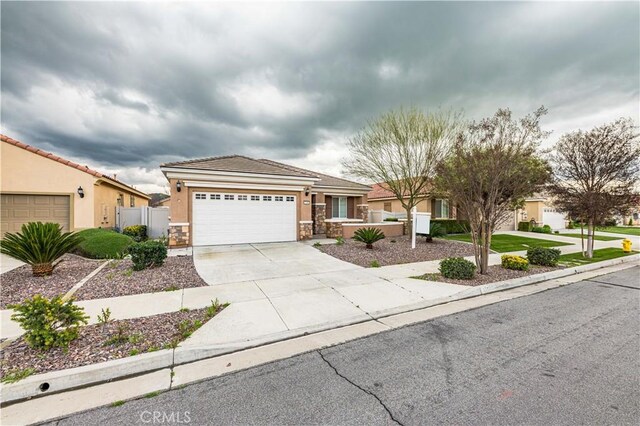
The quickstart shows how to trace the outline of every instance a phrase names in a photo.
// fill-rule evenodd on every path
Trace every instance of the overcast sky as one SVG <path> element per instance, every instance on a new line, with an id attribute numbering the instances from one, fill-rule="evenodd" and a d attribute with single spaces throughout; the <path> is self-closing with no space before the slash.
<path id="1" fill-rule="evenodd" d="M 2 133 L 104 171 L 149 192 L 164 190 L 166 181 L 157 167 L 162 162 L 235 153 L 277 160 L 333 174 L 341 173 L 340 160 L 345 154 L 344 142 L 370 119 L 391 108 L 402 106 L 463 109 L 467 117 L 475 119 L 491 115 L 500 107 L 508 107 L 520 116 L 544 104 L 549 110 L 543 126 L 553 132 L 549 144 L 565 131 L 591 127 L 625 115 L 639 120 L 640 84 L 640 3 L 338 3 L 316 4 L 74 3 L 1 3 L 1 33 Z"/>

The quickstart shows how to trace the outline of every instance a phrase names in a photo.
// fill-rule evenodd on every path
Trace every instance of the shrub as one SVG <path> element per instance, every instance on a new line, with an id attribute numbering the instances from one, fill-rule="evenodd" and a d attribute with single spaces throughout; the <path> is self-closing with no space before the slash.
<path id="1" fill-rule="evenodd" d="M 516 270 L 527 271 L 529 268 L 529 261 L 525 258 L 521 256 L 505 254 L 501 256 L 501 264 L 503 268 L 512 270 Z"/>
<path id="2" fill-rule="evenodd" d="M 435 224 L 439 224 L 443 226 L 445 230 L 446 234 L 456 234 L 467 233 L 470 231 L 469 220 L 439 219 L 429 221 L 432 227 Z"/>
<path id="3" fill-rule="evenodd" d="M 354 239 L 361 242 L 365 243 L 367 249 L 373 249 L 373 244 L 378 241 L 384 239 L 385 237 L 384 233 L 379 229 L 371 227 L 366 228 L 361 228 L 357 229 L 354 233 Z"/>
<path id="4" fill-rule="evenodd" d="M 604 221 L 603 224 L 606 227 L 610 227 L 617 226 L 617 220 L 615 219 L 608 219 Z"/>
<path id="5" fill-rule="evenodd" d="M 445 227 L 443 226 L 439 223 L 431 223 L 430 226 L 430 232 L 426 237 L 426 241 L 429 242 L 433 242 L 433 238 L 441 238 L 447 235 Z"/>
<path id="6" fill-rule="evenodd" d="M 531 232 L 533 227 L 530 221 L 520 221 L 518 224 L 518 231 L 529 232 Z"/>
<path id="7" fill-rule="evenodd" d="M 147 241 L 145 242 L 135 243 L 130 246 L 128 250 L 131 255 L 131 259 L 133 263 L 133 269 L 137 271 L 156 266 L 161 266 L 164 262 L 167 256 L 167 247 L 159 241 Z"/>
<path id="8" fill-rule="evenodd" d="M 84 309 L 74 304 L 72 300 L 63 301 L 61 297 L 57 296 L 50 300 L 38 294 L 31 298 L 21 303 L 8 306 L 16 311 L 10 318 L 18 323 L 25 330 L 24 339 L 31 347 L 46 350 L 56 347 L 67 347 L 70 342 L 77 338 L 79 327 L 83 324 L 87 324 L 88 317 L 84 313 Z"/>
<path id="9" fill-rule="evenodd" d="M 393 222 L 398 222 L 398 218 L 394 217 L 387 217 L 389 218 L 385 218 L 384 221 Z"/>
<path id="10" fill-rule="evenodd" d="M 370 267 L 374 268 L 378 268 L 381 267 L 381 266 L 378 260 L 372 260 L 370 263 Z"/>
<path id="11" fill-rule="evenodd" d="M 476 265 L 472 262 L 460 257 L 446 258 L 440 262 L 439 269 L 440 272 L 444 277 L 452 279 L 471 279 L 475 276 Z"/>
<path id="12" fill-rule="evenodd" d="M 567 224 L 567 229 L 573 229 L 575 228 L 574 223 L 573 221 L 569 221 L 568 226 Z"/>
<path id="13" fill-rule="evenodd" d="M 75 251 L 82 256 L 95 259 L 113 259 L 122 258 L 130 245 L 134 243 L 133 238 L 108 229 L 96 228 L 83 230 L 78 233 L 83 239 Z"/>
<path id="14" fill-rule="evenodd" d="M 552 233 L 551 227 L 548 225 L 542 226 L 544 227 L 535 226 L 532 228 L 532 232 L 539 233 L 544 233 L 548 234 Z"/>
<path id="15" fill-rule="evenodd" d="M 62 233 L 62 225 L 55 223 L 30 222 L 21 226 L 21 232 L 5 234 L 4 239 L 0 241 L 0 252 L 8 255 L 31 265 L 33 276 L 44 276 L 51 275 L 53 271 L 53 262 L 68 252 L 72 250 L 81 243 L 82 238 L 79 234 L 70 232 Z"/>
<path id="16" fill-rule="evenodd" d="M 336 238 L 336 245 L 340 246 L 344 244 L 345 242 L 344 238 L 341 236 L 340 236 Z"/>
<path id="17" fill-rule="evenodd" d="M 633 226 L 633 219 L 631 218 L 630 217 L 627 225 L 629 226 Z"/>
<path id="18" fill-rule="evenodd" d="M 560 250 L 552 248 L 535 247 L 527 249 L 527 256 L 529 263 L 534 265 L 549 266 L 557 266 L 560 258 L 561 252 Z"/>
<path id="19" fill-rule="evenodd" d="M 147 240 L 147 226 L 143 225 L 134 225 L 126 227 L 122 230 L 122 234 L 129 236 L 136 242 L 141 242 Z"/>

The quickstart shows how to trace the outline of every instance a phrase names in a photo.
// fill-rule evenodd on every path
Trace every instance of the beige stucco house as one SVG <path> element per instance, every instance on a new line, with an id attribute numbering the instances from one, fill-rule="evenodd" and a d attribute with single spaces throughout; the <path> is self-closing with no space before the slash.
<path id="1" fill-rule="evenodd" d="M 109 176 L 21 142 L 0 134 L 0 186 L 1 234 L 19 231 L 22 224 L 33 221 L 52 222 L 60 223 L 64 230 L 75 230 L 97 227 L 109 228 L 115 226 L 116 207 L 146 206 L 150 197 L 146 194 Z"/>
<path id="2" fill-rule="evenodd" d="M 379 183 L 372 185 L 372 189 L 367 196 L 370 211 L 384 211 L 389 213 L 406 214 L 405 210 L 402 204 L 392 192 L 387 188 L 385 184 Z M 416 205 L 418 212 L 430 212 L 432 219 L 456 219 L 456 210 L 454 206 L 451 206 L 449 200 L 442 198 L 430 198 L 426 197 Z"/>
<path id="3" fill-rule="evenodd" d="M 371 190 L 370 186 L 264 159 L 256 159 L 235 155 L 162 164 L 160 168 L 170 183 L 170 246 L 192 246 L 290 241 L 309 239 L 316 235 L 324 235 L 334 238 L 343 235 L 343 226 L 366 222 L 368 217 L 367 193 Z"/>

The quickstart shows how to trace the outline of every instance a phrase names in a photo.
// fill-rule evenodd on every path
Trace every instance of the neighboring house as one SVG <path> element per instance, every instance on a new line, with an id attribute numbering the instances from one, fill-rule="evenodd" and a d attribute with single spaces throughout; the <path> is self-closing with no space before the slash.
<path id="1" fill-rule="evenodd" d="M 156 202 L 154 207 L 170 207 L 170 203 L 171 199 L 170 197 L 167 197 L 163 199 Z"/>
<path id="2" fill-rule="evenodd" d="M 147 206 L 150 196 L 112 177 L 0 134 L 1 145 L 0 154 L 1 233 L 18 232 L 24 223 L 35 221 L 60 223 L 65 231 L 97 227 L 107 228 L 115 226 L 116 206 Z"/>
<path id="3" fill-rule="evenodd" d="M 268 160 L 234 155 L 200 159 L 162 164 L 161 169 L 170 183 L 170 245 L 177 246 L 231 244 L 304 240 L 316 235 L 334 235 L 344 222 L 366 222 L 368 217 L 367 194 L 372 188 L 358 183 Z"/>
<path id="4" fill-rule="evenodd" d="M 525 221 L 529 222 L 533 221 L 538 226 L 549 225 L 554 230 L 566 229 L 566 214 L 557 210 L 554 206 L 551 198 L 542 194 L 534 194 L 532 197 L 526 198 L 524 203 L 523 208 L 507 214 L 508 217 L 497 230 L 507 231 L 518 229 L 518 222 Z"/>
<path id="5" fill-rule="evenodd" d="M 373 212 L 383 211 L 402 216 L 407 214 L 401 202 L 388 188 L 385 184 L 380 183 L 372 185 L 372 189 L 368 194 L 368 198 L 369 210 Z M 455 207 L 451 206 L 449 200 L 445 199 L 426 198 L 419 202 L 416 207 L 418 212 L 431 212 L 431 219 L 456 219 L 456 211 Z"/>

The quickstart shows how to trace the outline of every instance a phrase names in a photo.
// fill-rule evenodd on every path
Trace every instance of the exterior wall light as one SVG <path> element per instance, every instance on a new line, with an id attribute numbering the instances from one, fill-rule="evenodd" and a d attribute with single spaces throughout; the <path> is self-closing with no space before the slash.
<path id="1" fill-rule="evenodd" d="M 80 198 L 84 198 L 85 195 L 84 192 L 83 188 L 80 185 L 77 190 L 77 192 Z"/>
<path id="2" fill-rule="evenodd" d="M 308 196 L 310 192 L 310 187 L 305 187 L 305 196 Z"/>
<path id="3" fill-rule="evenodd" d="M 182 183 L 179 181 L 177 181 L 176 184 L 176 188 L 177 192 L 181 192 L 182 187 Z"/>

